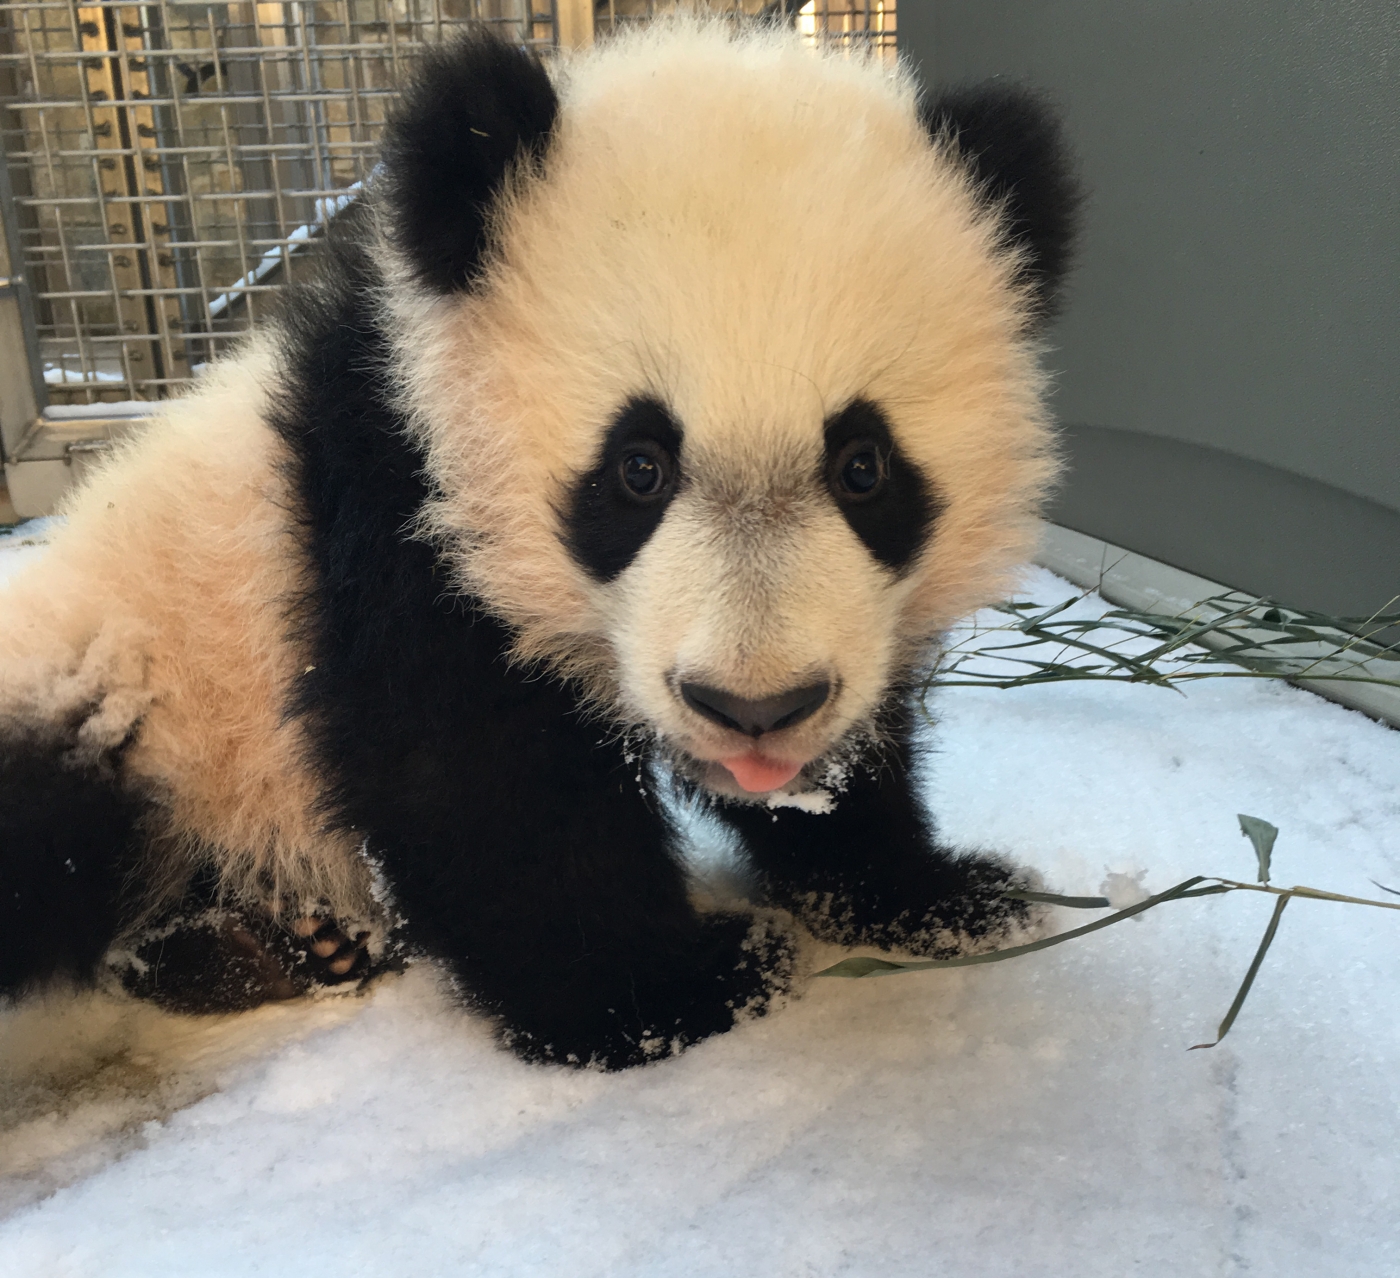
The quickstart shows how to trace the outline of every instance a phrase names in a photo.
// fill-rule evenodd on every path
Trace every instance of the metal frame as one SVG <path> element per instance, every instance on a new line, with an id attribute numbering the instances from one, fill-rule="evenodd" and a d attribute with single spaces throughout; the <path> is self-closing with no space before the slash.
<path id="1" fill-rule="evenodd" d="M 0 161 L 0 464 L 19 455 L 25 431 L 37 417 L 44 393 L 32 299 L 23 274 L 23 257 L 19 238 L 15 204 L 6 165 Z"/>

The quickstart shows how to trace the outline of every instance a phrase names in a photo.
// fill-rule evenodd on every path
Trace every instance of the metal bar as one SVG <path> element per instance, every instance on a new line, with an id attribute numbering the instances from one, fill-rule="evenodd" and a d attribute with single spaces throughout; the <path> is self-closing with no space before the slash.
<path id="1" fill-rule="evenodd" d="M 3 278 L 3 290 L 0 294 L 0 465 L 17 454 L 21 438 L 43 403 L 44 391 L 32 302 L 28 285 L 18 268 L 22 258 L 7 162 L 0 152 L 0 212 L 3 216 L 3 227 L 0 236 L 0 274 Z"/>

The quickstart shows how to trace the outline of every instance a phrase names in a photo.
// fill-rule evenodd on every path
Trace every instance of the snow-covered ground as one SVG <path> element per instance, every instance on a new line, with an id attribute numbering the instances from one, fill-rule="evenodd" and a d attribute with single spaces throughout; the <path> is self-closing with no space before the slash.
<path id="1" fill-rule="evenodd" d="M 55 997 L 0 1014 L 0 1272 L 26 1278 L 141 1275 L 476 1275 L 895 1276 L 1376 1275 L 1400 1274 L 1400 914 L 1313 901 L 1294 901 L 1234 1032 L 1214 1051 L 1184 1050 L 1212 1036 L 1258 943 L 1272 901 L 1240 893 L 1167 905 L 1088 938 L 1005 964 L 860 981 L 816 980 L 778 1012 L 657 1066 L 613 1076 L 523 1065 L 494 1047 L 483 1025 L 449 1005 L 426 967 L 383 982 L 367 996 L 271 1007 L 238 1018 L 181 1019 L 99 996 Z M 1375 898 L 1374 880 L 1400 887 L 1400 734 L 1285 685 L 1228 679 L 1193 685 L 1188 694 L 1104 684 L 943 692 L 931 794 L 949 840 L 1002 849 L 1040 869 L 1054 890 L 1097 894 L 1109 873 L 1140 875 L 1150 891 L 1202 872 L 1252 879 L 1255 861 L 1234 814 L 1251 812 L 1280 826 L 1274 880 Z M 1073 589 L 1039 569 L 1027 575 L 1028 596 L 1052 603 Z M 1064 927 L 1095 916 L 1063 911 Z M 0 576 L 18 553 L 0 549 Z"/>

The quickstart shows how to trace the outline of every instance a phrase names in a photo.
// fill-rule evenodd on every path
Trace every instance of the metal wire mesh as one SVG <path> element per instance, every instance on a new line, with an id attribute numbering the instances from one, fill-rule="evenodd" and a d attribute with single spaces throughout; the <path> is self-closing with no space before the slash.
<path id="1" fill-rule="evenodd" d="M 509 38 L 547 50 L 560 40 L 562 19 L 577 40 L 580 0 L 248 0 L 218 4 L 172 0 L 133 4 L 112 0 L 0 0 L 0 135 L 11 187 L 6 214 L 25 285 L 31 362 L 48 417 L 80 412 L 76 406 L 163 398 L 267 313 L 271 294 L 305 267 L 303 252 L 368 174 L 396 84 L 417 52 L 471 21 L 495 24 Z M 893 52 L 894 0 L 810 0 L 797 12 L 797 0 L 712 0 L 711 8 L 791 20 L 812 39 Z M 581 0 L 583 21 L 600 36 L 674 7 L 672 0 Z"/>
<path id="2" fill-rule="evenodd" d="M 32 299 L 43 378 L 54 404 L 160 398 L 265 312 L 267 296 L 297 271 L 300 252 L 367 174 L 395 84 L 418 49 L 470 21 L 494 22 L 516 39 L 548 47 L 554 38 L 551 0 L 333 0 L 323 3 L 40 2 L 0 3 L 0 105 L 23 268 Z"/>

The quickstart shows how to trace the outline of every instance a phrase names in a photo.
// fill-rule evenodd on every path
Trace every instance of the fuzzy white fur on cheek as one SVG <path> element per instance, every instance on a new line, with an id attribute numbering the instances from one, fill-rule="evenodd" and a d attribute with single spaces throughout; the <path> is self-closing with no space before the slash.
<path id="1" fill-rule="evenodd" d="M 619 693 L 629 713 L 682 748 L 710 758 L 732 750 L 732 738 L 685 709 L 676 692 L 679 680 L 695 680 L 750 698 L 779 693 L 806 682 L 830 681 L 833 691 L 829 706 L 807 723 L 785 733 L 785 751 L 808 759 L 822 753 L 877 706 L 888 684 L 894 657 L 892 638 L 907 587 L 875 564 L 844 523 L 833 505 L 767 533 L 768 542 L 746 540 L 682 500 L 613 588 L 612 639 L 618 658 Z"/>
<path id="2" fill-rule="evenodd" d="M 580 432 L 562 427 L 565 406 L 536 404 L 493 359 L 492 325 L 475 296 L 424 300 L 402 273 L 407 297 L 389 294 L 400 359 L 397 371 L 402 403 L 426 452 L 438 494 L 419 515 L 419 531 L 442 544 L 460 573 L 458 586 L 482 599 L 519 630 L 516 653 L 528 661 L 545 656 L 567 670 L 595 681 L 604 675 L 596 641 L 604 627 L 599 592 L 571 560 L 561 540 L 560 514 L 567 501 L 567 481 L 590 461 L 582 447 L 565 445 Z"/>

